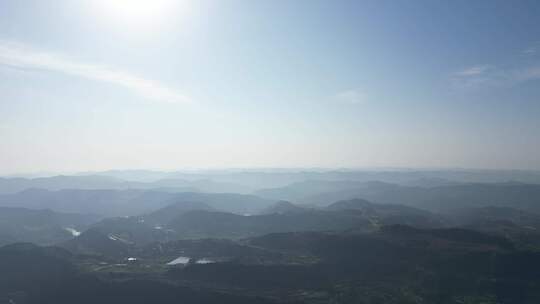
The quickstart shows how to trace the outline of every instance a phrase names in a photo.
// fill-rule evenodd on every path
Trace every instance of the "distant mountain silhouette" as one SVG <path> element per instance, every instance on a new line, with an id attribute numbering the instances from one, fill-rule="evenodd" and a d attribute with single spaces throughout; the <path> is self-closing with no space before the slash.
<path id="1" fill-rule="evenodd" d="M 166 188 L 178 192 L 199 192 L 222 193 L 226 192 L 235 193 L 247 193 L 252 192 L 253 188 L 229 182 L 217 182 L 209 178 L 199 179 L 189 179 L 172 178 L 160 179 L 149 182 L 124 180 L 116 177 L 97 175 L 77 175 L 73 176 L 59 175 L 59 176 L 32 178 L 0 178 L 0 194 L 5 194 L 14 193 L 34 188 L 49 190 L 53 191 L 71 189 L 93 190 L 106 189 L 122 190 L 135 189 L 145 190 L 154 189 L 162 189 Z"/>
<path id="2" fill-rule="evenodd" d="M 200 202 L 184 201 L 177 202 L 142 216 L 141 217 L 147 224 L 160 227 L 165 226 L 172 220 L 177 217 L 186 212 L 194 210 L 202 210 L 211 211 L 216 209 L 211 207 L 207 204 Z"/>
<path id="3" fill-rule="evenodd" d="M 337 183 L 338 187 L 333 190 L 321 193 L 321 189 L 327 189 L 335 186 L 337 182 L 327 182 L 325 187 L 317 186 L 325 182 L 317 182 L 316 184 L 308 183 L 295 184 L 282 188 L 269 189 L 258 193 L 267 197 L 280 197 L 286 199 L 290 192 L 299 186 L 302 194 L 311 193 L 295 200 L 296 203 L 311 204 L 326 206 L 336 201 L 362 198 L 377 203 L 405 205 L 435 211 L 446 211 L 461 208 L 495 206 L 516 208 L 540 213 L 540 185 L 515 183 L 477 184 L 464 184 L 430 187 L 414 187 L 378 182 L 359 183 L 353 187 L 347 188 L 348 182 L 344 184 Z M 307 187 L 310 191 L 304 191 Z"/>
<path id="4" fill-rule="evenodd" d="M 375 208 L 374 204 L 366 200 L 357 198 L 357 199 L 339 201 L 329 205 L 327 208 L 329 210 L 359 210 Z"/>
<path id="5" fill-rule="evenodd" d="M 33 209 L 41 209 L 45 208 L 61 212 L 96 214 L 104 216 L 130 216 L 146 214 L 174 203 L 184 201 L 201 202 L 215 209 L 241 214 L 258 212 L 274 202 L 252 195 L 227 193 L 171 192 L 165 191 L 132 189 L 128 190 L 89 190 L 71 189 L 55 191 L 51 191 L 40 189 L 30 189 L 14 194 L 8 194 L 0 195 L 0 206 L 23 207 Z"/>
<path id="6" fill-rule="evenodd" d="M 48 210 L 34 210 L 19 208 L 0 207 L 0 245 L 16 242 L 30 242 L 43 245 L 51 245 L 71 239 L 91 224 L 98 220 L 97 216 L 76 214 L 59 213 Z"/>
<path id="7" fill-rule="evenodd" d="M 299 206 L 287 201 L 279 201 L 261 211 L 260 214 L 280 214 L 295 213 L 299 213 L 309 211 L 307 208 Z"/>
<path id="8" fill-rule="evenodd" d="M 301 231 L 317 231 L 334 230 L 357 229 L 371 229 L 372 227 L 368 220 L 357 214 L 311 210 L 303 213 L 269 214 L 265 215 L 243 216 L 229 213 L 200 211 L 193 211 L 185 213 L 171 222 L 168 227 L 178 233 L 179 237 L 188 238 L 204 238 L 208 237 L 219 238 L 242 238 L 276 232 Z"/>
<path id="9" fill-rule="evenodd" d="M 80 254 L 97 255 L 114 258 L 122 259 L 128 256 L 130 244 L 117 239 L 111 234 L 107 234 L 96 228 L 93 228 L 83 232 L 79 237 L 58 245 L 73 253 Z"/>

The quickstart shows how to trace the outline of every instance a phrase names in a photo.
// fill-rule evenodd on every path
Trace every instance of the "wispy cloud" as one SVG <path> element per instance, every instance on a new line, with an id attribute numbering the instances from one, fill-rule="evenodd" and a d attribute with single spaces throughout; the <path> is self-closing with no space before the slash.
<path id="1" fill-rule="evenodd" d="M 474 76 L 481 75 L 485 73 L 493 67 L 489 65 L 478 65 L 476 66 L 469 67 L 460 71 L 456 72 L 456 75 L 468 77 L 469 76 Z"/>
<path id="2" fill-rule="evenodd" d="M 145 98 L 157 101 L 176 103 L 189 102 L 190 98 L 159 82 L 143 78 L 124 71 L 105 66 L 94 64 L 74 61 L 57 54 L 39 51 L 14 42 L 0 40 L 0 65 L 23 69 L 37 69 L 58 72 L 95 81 L 104 82 L 122 87 L 131 91 Z"/>
<path id="3" fill-rule="evenodd" d="M 536 66 L 532 67 L 529 67 L 525 69 L 522 69 L 514 71 L 512 76 L 515 80 L 520 81 L 524 81 L 536 79 L 540 79 L 540 66 Z"/>
<path id="4" fill-rule="evenodd" d="M 522 53 L 528 55 L 536 54 L 538 50 L 538 47 L 530 47 L 528 48 L 523 50 Z"/>
<path id="5" fill-rule="evenodd" d="M 535 62 L 521 58 L 518 61 L 515 57 L 514 63 L 511 59 L 509 64 L 505 65 L 482 64 L 470 66 L 454 72 L 451 76 L 452 81 L 457 87 L 502 86 L 508 86 L 515 85 L 522 82 L 536 80 L 540 79 L 540 66 Z M 540 51 L 540 44 L 536 43 L 520 52 L 524 55 L 533 55 Z"/>
<path id="6" fill-rule="evenodd" d="M 491 85 L 496 84 L 503 83 L 507 77 L 500 69 L 492 65 L 474 65 L 457 71 L 452 74 L 452 80 L 454 84 L 459 87 L 473 87 L 481 85 Z"/>
<path id="7" fill-rule="evenodd" d="M 521 53 L 525 55 L 534 55 L 538 53 L 540 49 L 540 42 L 538 42 L 529 47 L 524 49 Z"/>
<path id="8" fill-rule="evenodd" d="M 340 102 L 352 104 L 361 104 L 366 102 L 367 100 L 367 94 L 363 91 L 359 89 L 349 89 L 351 90 L 347 90 L 337 93 L 334 97 L 334 99 Z"/>
<path id="9" fill-rule="evenodd" d="M 522 82 L 540 79 L 540 66 L 536 65 L 517 67 L 510 68 L 487 65 L 483 65 L 481 66 L 474 66 L 455 72 L 452 76 L 452 80 L 457 86 L 464 87 L 489 86 L 493 86 L 514 85 Z"/>

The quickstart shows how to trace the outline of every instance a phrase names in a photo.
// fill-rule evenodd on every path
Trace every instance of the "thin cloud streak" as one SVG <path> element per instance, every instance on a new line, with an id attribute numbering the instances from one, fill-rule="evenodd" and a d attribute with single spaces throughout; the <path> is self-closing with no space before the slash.
<path id="1" fill-rule="evenodd" d="M 104 66 L 73 61 L 67 59 L 55 54 L 33 50 L 20 44 L 7 41 L 0 41 L 0 65 L 8 66 L 25 70 L 34 69 L 58 72 L 68 75 L 80 77 L 96 81 L 104 82 L 123 87 L 145 98 L 163 102 L 178 103 L 183 103 L 190 102 L 191 99 L 175 90 L 155 81 L 139 77 L 127 72 Z"/>
<path id="2" fill-rule="evenodd" d="M 470 66 L 461 70 L 457 71 L 452 74 L 451 79 L 456 86 L 464 88 L 486 86 L 511 86 L 523 82 L 536 80 L 540 79 L 540 65 L 530 61 L 528 65 L 517 65 L 501 66 L 486 64 Z M 538 43 L 520 52 L 525 55 L 534 55 L 539 49 L 539 45 Z"/>
<path id="3" fill-rule="evenodd" d="M 536 80 L 540 79 L 540 66 L 531 66 L 511 68 L 504 68 L 486 65 L 484 66 L 473 66 L 454 73 L 452 79 L 456 85 L 463 87 L 488 86 L 495 86 L 514 85 L 522 82 Z"/>
<path id="4" fill-rule="evenodd" d="M 537 51 L 537 47 L 531 47 L 529 48 L 528 48 L 522 51 L 523 54 L 532 55 L 530 54 L 535 54 Z"/>
<path id="5" fill-rule="evenodd" d="M 523 50 L 522 51 L 521 53 L 525 55 L 535 55 L 540 49 L 540 42 L 538 42 L 533 45 Z"/>
<path id="6" fill-rule="evenodd" d="M 365 103 L 367 99 L 367 95 L 362 91 L 358 89 L 352 89 L 344 91 L 337 93 L 333 98 L 340 102 L 352 104 L 361 104 Z"/>
<path id="7" fill-rule="evenodd" d="M 493 67 L 489 65 L 479 65 L 477 66 L 473 66 L 465 69 L 456 73 L 456 75 L 461 76 L 470 76 L 479 75 L 484 73 Z"/>

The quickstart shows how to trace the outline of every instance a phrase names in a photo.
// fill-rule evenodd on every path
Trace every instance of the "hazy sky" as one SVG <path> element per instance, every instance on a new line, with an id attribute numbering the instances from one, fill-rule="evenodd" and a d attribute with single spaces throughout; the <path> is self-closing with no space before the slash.
<path id="1" fill-rule="evenodd" d="M 540 1 L 397 1 L 275 0 L 271 1 L 131 0 L 56 1 L 2 0 L 0 4 L 0 174 L 42 171 L 75 171 L 132 168 L 174 169 L 200 167 L 458 167 L 540 169 Z"/>

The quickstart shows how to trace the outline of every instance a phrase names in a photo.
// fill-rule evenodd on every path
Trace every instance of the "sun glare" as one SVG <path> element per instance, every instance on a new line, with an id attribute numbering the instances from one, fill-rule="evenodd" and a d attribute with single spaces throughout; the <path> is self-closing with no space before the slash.
<path id="1" fill-rule="evenodd" d="M 134 26 L 148 28 L 152 28 L 163 23 L 177 14 L 181 9 L 180 4 L 184 1 L 166 0 L 101 0 L 96 2 L 99 14 L 105 16 L 112 21 L 119 24 L 130 26 Z"/>

